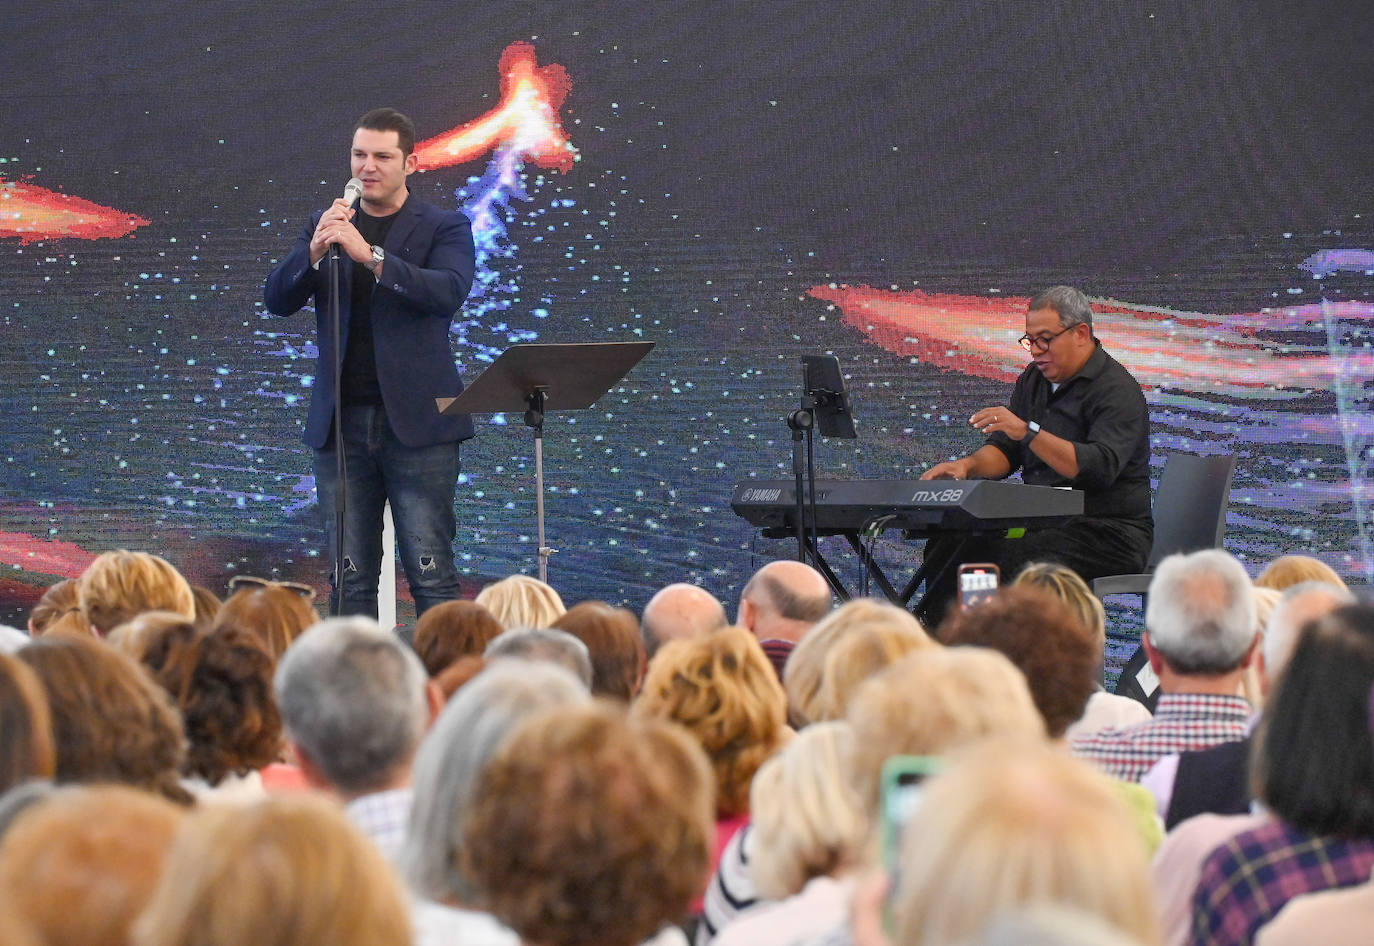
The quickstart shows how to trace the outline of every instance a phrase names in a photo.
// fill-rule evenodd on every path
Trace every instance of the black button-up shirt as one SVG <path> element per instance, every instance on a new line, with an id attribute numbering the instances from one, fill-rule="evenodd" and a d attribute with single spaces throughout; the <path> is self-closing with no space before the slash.
<path id="1" fill-rule="evenodd" d="M 1084 491 L 1084 515 L 1093 517 L 1151 520 L 1149 473 L 1149 420 L 1147 406 L 1139 384 L 1122 365 L 1106 353 L 1100 343 L 1079 372 L 1055 389 L 1034 364 L 1029 365 L 1015 383 L 1008 408 L 1024 421 L 1037 421 L 1044 430 L 1073 443 L 1079 471 L 1075 478 L 1061 476 L 1030 449 L 998 432 L 987 439 L 1008 458 L 1013 472 L 1021 468 L 1023 482 L 1034 485 L 1070 486 Z"/>

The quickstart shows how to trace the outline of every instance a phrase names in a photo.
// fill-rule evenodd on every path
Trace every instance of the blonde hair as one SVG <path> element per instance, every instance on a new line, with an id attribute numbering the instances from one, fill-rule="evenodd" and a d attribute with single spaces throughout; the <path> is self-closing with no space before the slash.
<path id="1" fill-rule="evenodd" d="M 1262 707 L 1264 700 L 1264 684 L 1261 673 L 1260 660 L 1251 660 L 1242 673 L 1238 693 L 1257 709 Z M 1266 629 L 1270 618 L 1283 595 L 1282 591 L 1268 587 L 1256 586 L 1253 590 L 1257 616 L 1257 636 L 1263 642 Z"/>
<path id="2" fill-rule="evenodd" d="M 1059 904 L 1093 914 L 1150 945 L 1160 941 L 1147 858 L 1117 787 L 1105 776 L 1061 750 L 1047 745 L 992 741 L 962 753 L 945 773 L 929 781 L 915 814 L 905 827 L 895 910 L 898 939 L 904 946 L 941 946 L 970 940 L 992 917 L 1006 910 L 1040 904 Z"/>
<path id="3" fill-rule="evenodd" d="M 748 812 L 750 784 L 759 766 L 780 747 L 786 733 L 786 699 L 772 666 L 755 637 L 743 627 L 728 627 L 697 637 L 671 641 L 663 646 L 650 662 L 648 673 L 633 710 L 637 715 L 669 719 L 683 725 L 703 747 L 711 761 L 717 789 L 716 806 L 719 817 L 731 817 Z"/>
<path id="4" fill-rule="evenodd" d="M 749 872 L 761 896 L 774 901 L 797 893 L 815 876 L 832 875 L 859 862 L 868 833 L 868 821 L 849 777 L 854 738 L 850 725 L 844 721 L 828 721 L 807 727 L 777 755 L 765 762 L 754 778 L 751 794 L 751 852 Z"/>
<path id="5" fill-rule="evenodd" d="M 397 877 L 384 859 L 334 803 L 313 795 L 274 796 L 249 806 L 206 806 L 190 816 L 169 854 L 162 879 L 135 931 L 136 946 L 293 946 L 304 943 L 327 943 L 337 946 L 410 946 L 412 933 L 408 904 Z"/>
<path id="6" fill-rule="evenodd" d="M 485 607 L 501 624 L 504 629 L 547 629 L 567 611 L 556 589 L 537 579 L 521 574 L 514 574 L 484 587 L 474 599 L 476 603 Z"/>
<path id="7" fill-rule="evenodd" d="M 1346 583 L 1335 570 L 1325 563 L 1311 556 L 1299 554 L 1290 554 L 1278 557 L 1262 570 L 1258 577 L 1254 578 L 1254 585 L 1258 588 L 1271 588 L 1281 592 L 1294 585 L 1309 581 L 1316 581 L 1335 585 L 1346 589 Z"/>
<path id="8" fill-rule="evenodd" d="M 194 595 L 188 582 L 170 563 L 156 555 L 120 549 L 100 554 L 87 568 L 79 581 L 79 600 L 81 609 L 92 626 L 102 635 L 144 611 L 161 610 L 172 611 L 191 620 L 196 619 Z"/>
<path id="9" fill-rule="evenodd" d="M 1087 583 L 1074 570 L 1055 562 L 1033 562 L 1026 565 L 1017 575 L 1012 586 L 1030 586 L 1040 588 L 1050 593 L 1068 605 L 1084 626 L 1099 640 L 1105 642 L 1106 634 L 1106 619 L 1104 605 L 1092 592 Z"/>
<path id="10" fill-rule="evenodd" d="M 182 809 L 161 798 L 131 787 L 107 786 L 65 789 L 34 805 L 12 824 L 0 846 L 0 885 L 12 898 L 12 907 L 48 944 L 127 944 L 132 925 L 149 900 L 161 876 L 167 851 L 182 820 Z"/>
<path id="11" fill-rule="evenodd" d="M 979 647 L 967 646 L 954 648 L 928 648 L 916 652 L 884 670 L 862 686 L 852 701 L 848 717 L 854 729 L 855 743 L 853 772 L 856 788 L 871 817 L 878 809 L 882 765 L 891 755 L 939 755 L 981 739 L 995 736 L 1029 742 L 1043 742 L 1047 737 L 1044 719 L 1035 705 L 1023 674 L 1002 653 Z"/>
<path id="12" fill-rule="evenodd" d="M 79 582 L 74 579 L 66 579 L 49 586 L 31 610 L 27 623 L 31 636 L 36 637 L 44 633 L 50 625 L 69 614 L 79 613 Z"/>
<path id="13" fill-rule="evenodd" d="M 826 652 L 823 662 L 820 683 L 814 698 L 803 710 L 811 722 L 842 719 L 854 694 L 862 684 L 876 673 L 914 651 L 934 645 L 934 641 L 921 629 L 885 622 L 854 627 L 840 637 Z"/>
<path id="14" fill-rule="evenodd" d="M 932 642 L 914 615 L 886 601 L 865 598 L 852 600 L 830 612 L 805 635 L 789 655 L 784 671 L 789 720 L 798 728 L 816 719 L 832 718 L 824 714 L 837 694 L 827 693 L 827 707 L 823 710 L 819 697 L 826 672 L 827 656 L 840 640 L 863 627 L 893 638 L 904 632 Z"/>

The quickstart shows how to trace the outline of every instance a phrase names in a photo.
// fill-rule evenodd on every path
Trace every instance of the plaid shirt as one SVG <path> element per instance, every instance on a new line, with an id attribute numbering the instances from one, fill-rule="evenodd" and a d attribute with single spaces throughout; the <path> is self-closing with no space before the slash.
<path id="1" fill-rule="evenodd" d="M 346 810 L 348 817 L 370 839 L 390 862 L 396 863 L 405 838 L 413 794 L 412 787 L 403 787 L 363 795 L 347 803 Z"/>
<path id="2" fill-rule="evenodd" d="M 1137 781 L 1164 755 L 1209 748 L 1220 743 L 1243 739 L 1247 732 L 1247 723 L 1253 711 L 1249 703 L 1239 696 L 1200 694 L 1163 694 L 1150 721 L 1119 729 L 1111 729 L 1075 737 L 1070 744 L 1073 753 L 1094 763 L 1112 776 L 1127 781 Z"/>
<path id="3" fill-rule="evenodd" d="M 1236 835 L 1212 852 L 1204 861 L 1193 901 L 1190 946 L 1223 946 L 1250 944 L 1262 926 L 1272 920 L 1289 901 L 1303 894 L 1366 883 L 1374 866 L 1374 840 L 1317 837 L 1276 820 Z"/>

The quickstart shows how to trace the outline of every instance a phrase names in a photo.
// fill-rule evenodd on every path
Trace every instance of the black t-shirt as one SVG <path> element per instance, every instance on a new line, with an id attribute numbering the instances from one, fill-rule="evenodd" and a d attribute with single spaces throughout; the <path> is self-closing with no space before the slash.
<path id="1" fill-rule="evenodd" d="M 1085 516 L 1151 520 L 1149 476 L 1149 419 L 1147 405 L 1139 384 L 1122 365 L 1106 353 L 1099 344 L 1080 371 L 1055 389 L 1034 364 L 1027 367 L 1015 384 L 1008 408 L 1024 421 L 1039 421 L 1043 430 L 1073 442 L 1079 469 L 1078 475 L 1071 479 L 1061 476 L 1033 452 L 1001 433 L 993 434 L 987 441 L 1005 453 L 1014 471 L 1021 467 L 1023 482 L 1036 485 L 1070 486 L 1083 490 Z"/>
<path id="2" fill-rule="evenodd" d="M 376 283 L 375 277 L 362 263 L 352 262 L 351 314 L 349 319 L 347 344 L 342 370 L 341 403 L 347 406 L 382 405 L 383 401 L 377 374 L 371 314 L 371 302 Z M 372 245 L 383 245 L 397 213 L 384 217 L 369 216 L 359 205 L 353 223 L 364 238 Z"/>

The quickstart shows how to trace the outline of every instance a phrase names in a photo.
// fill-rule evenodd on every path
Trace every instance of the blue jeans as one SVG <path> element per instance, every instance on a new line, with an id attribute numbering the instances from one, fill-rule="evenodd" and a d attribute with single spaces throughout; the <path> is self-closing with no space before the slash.
<path id="1" fill-rule="evenodd" d="M 382 555 L 381 542 L 384 504 L 390 500 L 403 567 L 419 615 L 434 605 L 459 597 L 459 582 L 452 552 L 456 528 L 454 497 L 459 470 L 459 446 L 457 442 L 418 448 L 406 447 L 394 435 L 382 406 L 342 407 L 346 481 L 342 586 L 331 589 L 331 613 L 378 616 L 377 591 Z M 332 440 L 327 449 L 315 451 L 314 466 L 319 506 L 324 521 L 331 562 L 335 553 L 335 500 L 337 461 Z"/>

